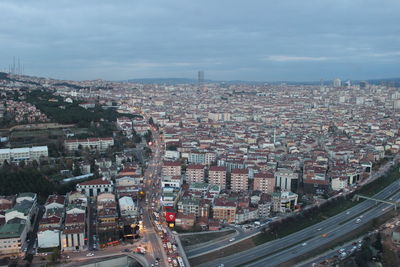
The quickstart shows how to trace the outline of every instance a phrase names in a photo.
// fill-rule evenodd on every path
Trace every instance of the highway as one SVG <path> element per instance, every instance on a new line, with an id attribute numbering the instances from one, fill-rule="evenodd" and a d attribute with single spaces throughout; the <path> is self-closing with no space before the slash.
<path id="1" fill-rule="evenodd" d="M 236 242 L 229 242 L 229 238 L 208 244 L 200 245 L 194 248 L 192 248 L 186 251 L 188 258 L 194 258 L 198 256 L 205 255 L 211 252 L 233 244 L 245 239 L 249 238 L 258 233 L 262 230 L 260 229 L 253 229 L 249 231 L 244 232 L 239 230 L 239 234 L 235 238 Z M 392 162 L 388 162 L 378 170 L 372 174 L 371 178 L 367 180 L 362 182 L 361 184 L 372 181 L 380 177 L 386 173 L 390 168 L 393 164 Z M 396 164 L 400 159 L 398 154 L 393 160 Z M 319 227 L 315 227 L 315 229 L 319 229 Z M 237 230 L 239 228 L 235 227 Z"/>
<path id="2" fill-rule="evenodd" d="M 186 254 L 189 259 L 209 253 L 214 250 L 234 244 L 259 233 L 260 229 L 257 228 L 249 230 L 244 230 L 240 227 L 229 226 L 229 228 L 236 230 L 236 234 L 234 236 L 230 235 L 228 235 L 224 238 L 222 238 L 218 241 L 208 242 L 205 243 L 207 244 L 200 244 L 186 251 Z M 229 241 L 233 236 L 236 240 L 233 242 Z"/>
<path id="3" fill-rule="evenodd" d="M 275 240 L 236 254 L 203 264 L 202 266 L 218 266 L 223 263 L 226 266 L 275 266 L 330 242 L 336 238 L 344 235 L 350 232 L 359 226 L 376 217 L 378 217 L 388 210 L 382 211 L 386 204 L 380 204 L 375 207 L 375 202 L 371 201 L 365 201 L 343 212 L 314 225 L 280 239 Z M 388 198 L 400 189 L 400 182 L 395 182 L 374 196 L 375 198 Z M 254 263 L 247 265 L 252 259 L 256 259 L 265 256 L 263 259 L 259 260 Z M 354 221 L 361 215 L 363 216 L 359 225 Z M 329 234 L 325 238 L 320 235 L 325 233 Z M 301 246 L 304 241 L 308 245 Z M 371 207 L 373 209 L 368 211 Z"/>

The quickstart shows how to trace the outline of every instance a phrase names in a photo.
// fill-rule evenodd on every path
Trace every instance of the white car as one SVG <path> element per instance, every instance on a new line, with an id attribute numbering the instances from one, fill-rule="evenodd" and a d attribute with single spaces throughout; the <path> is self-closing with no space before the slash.
<path id="1" fill-rule="evenodd" d="M 357 219 L 356 220 L 355 222 L 357 223 L 357 224 L 361 222 L 361 219 L 359 218 Z"/>
<path id="2" fill-rule="evenodd" d="M 235 241 L 235 238 L 231 238 L 230 240 L 229 238 L 229 242 L 231 242 Z"/>
<path id="3" fill-rule="evenodd" d="M 306 246 L 308 244 L 305 242 L 301 244 L 303 245 L 301 246 Z"/>
<path id="4" fill-rule="evenodd" d="M 94 253 L 89 253 L 85 256 L 90 257 L 94 256 Z"/>

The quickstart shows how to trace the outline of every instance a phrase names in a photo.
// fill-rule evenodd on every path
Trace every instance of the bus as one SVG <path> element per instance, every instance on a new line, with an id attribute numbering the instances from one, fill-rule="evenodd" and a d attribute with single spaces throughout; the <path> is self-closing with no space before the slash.
<path id="1" fill-rule="evenodd" d="M 177 259 L 178 262 L 180 267 L 184 267 L 186 265 L 184 265 L 182 257 L 178 256 Z"/>

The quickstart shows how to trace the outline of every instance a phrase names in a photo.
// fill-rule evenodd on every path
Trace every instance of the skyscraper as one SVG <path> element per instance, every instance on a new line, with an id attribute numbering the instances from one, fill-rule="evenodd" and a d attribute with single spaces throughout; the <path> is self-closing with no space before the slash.
<path id="1" fill-rule="evenodd" d="M 204 71 L 198 71 L 198 84 L 203 84 L 204 82 Z"/>
<path id="2" fill-rule="evenodd" d="M 341 87 L 342 83 L 341 85 L 341 80 L 339 78 L 335 78 L 337 79 L 334 79 L 333 84 L 334 87 Z"/>

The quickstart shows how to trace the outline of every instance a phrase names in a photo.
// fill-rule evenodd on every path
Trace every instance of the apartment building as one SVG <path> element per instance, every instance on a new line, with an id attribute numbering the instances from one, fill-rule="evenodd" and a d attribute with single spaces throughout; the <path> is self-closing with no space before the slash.
<path id="1" fill-rule="evenodd" d="M 204 182 L 205 174 L 205 165 L 191 164 L 187 166 L 186 171 L 186 180 L 188 184 L 195 183 L 200 183 Z"/>
<path id="2" fill-rule="evenodd" d="M 235 202 L 226 200 L 218 198 L 214 200 L 214 204 L 212 208 L 213 210 L 213 218 L 222 221 L 229 223 L 234 223 L 235 221 L 236 212 L 237 206 Z"/>
<path id="3" fill-rule="evenodd" d="M 231 176 L 231 190 L 234 192 L 247 191 L 248 189 L 248 170 L 246 169 L 232 169 Z"/>
<path id="4" fill-rule="evenodd" d="M 270 193 L 274 192 L 275 184 L 275 178 L 273 173 L 267 172 L 261 172 L 263 173 L 258 173 L 254 174 L 254 185 L 253 189 L 256 190 L 263 192 L 261 193 L 266 193 L 270 194 Z"/>
<path id="5" fill-rule="evenodd" d="M 221 189 L 221 190 L 226 189 L 226 169 L 225 167 L 215 166 L 211 166 L 209 169 L 208 175 L 209 183 L 215 185 L 219 185 Z"/>
<path id="6" fill-rule="evenodd" d="M 162 175 L 165 176 L 180 176 L 181 174 L 181 163 L 178 161 L 165 161 L 163 162 L 162 171 Z"/>

